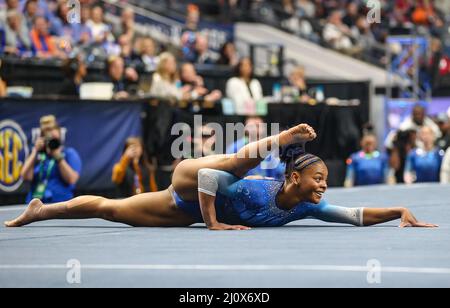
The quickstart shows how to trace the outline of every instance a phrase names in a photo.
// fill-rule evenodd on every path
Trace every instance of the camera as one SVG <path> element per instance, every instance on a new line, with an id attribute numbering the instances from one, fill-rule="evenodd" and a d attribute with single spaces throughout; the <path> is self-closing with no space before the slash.
<path id="1" fill-rule="evenodd" d="M 61 141 L 59 139 L 55 138 L 46 138 L 45 141 L 45 147 L 50 150 L 52 151 L 58 149 L 61 145 Z"/>

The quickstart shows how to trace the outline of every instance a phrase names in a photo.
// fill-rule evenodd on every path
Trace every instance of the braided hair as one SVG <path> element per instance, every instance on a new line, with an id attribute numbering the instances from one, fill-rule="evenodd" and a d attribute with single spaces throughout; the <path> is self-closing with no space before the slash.
<path id="1" fill-rule="evenodd" d="M 306 169 L 318 163 L 323 163 L 323 160 L 317 156 L 306 152 L 304 144 L 292 144 L 281 149 L 280 160 L 286 164 L 286 168 L 285 175 L 288 179 L 293 171 L 301 172 Z"/>

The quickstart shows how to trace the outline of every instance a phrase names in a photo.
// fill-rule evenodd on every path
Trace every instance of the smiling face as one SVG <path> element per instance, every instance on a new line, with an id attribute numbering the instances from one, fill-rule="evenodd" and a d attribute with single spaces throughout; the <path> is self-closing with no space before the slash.
<path id="1" fill-rule="evenodd" d="M 323 195 L 327 189 L 328 169 L 324 163 L 320 161 L 306 168 L 302 172 L 294 171 L 291 175 L 290 182 L 295 185 L 297 189 L 296 192 L 297 194 L 302 200 L 316 204 L 318 204 L 321 202 Z"/>

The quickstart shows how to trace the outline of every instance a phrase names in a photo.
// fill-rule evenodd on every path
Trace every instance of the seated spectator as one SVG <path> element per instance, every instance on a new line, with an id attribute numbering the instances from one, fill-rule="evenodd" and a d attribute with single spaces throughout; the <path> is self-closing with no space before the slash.
<path id="1" fill-rule="evenodd" d="M 66 79 L 61 87 L 61 91 L 58 93 L 62 96 L 75 98 L 80 99 L 80 87 L 84 80 L 87 75 L 87 67 L 82 56 L 78 56 L 74 58 L 66 60 L 63 65 L 63 69 L 66 75 Z"/>
<path id="2" fill-rule="evenodd" d="M 0 10 L 0 25 L 8 23 L 7 22 L 7 12 L 11 10 L 13 10 L 19 12 L 20 12 L 20 4 L 19 0 L 6 0 L 5 2 L 6 6 Z M 22 21 L 25 23 L 25 20 Z"/>
<path id="3" fill-rule="evenodd" d="M 360 53 L 360 49 L 354 46 L 351 39 L 352 34 L 350 29 L 342 21 L 342 15 L 340 11 L 333 11 L 330 16 L 323 30 L 323 37 L 326 42 L 333 48 L 346 54 L 354 56 Z"/>
<path id="4" fill-rule="evenodd" d="M 447 150 L 442 163 L 440 177 L 442 185 L 443 184 L 450 184 L 450 148 Z"/>
<path id="5" fill-rule="evenodd" d="M 408 154 L 406 163 L 404 179 L 406 184 L 430 182 L 439 182 L 441 166 L 444 154 L 444 151 L 435 147 L 435 136 L 433 131 L 430 127 L 424 126 L 419 130 L 419 138 L 423 145 L 423 148 L 418 148 L 414 149 Z"/>
<path id="6" fill-rule="evenodd" d="M 129 38 L 129 37 L 125 35 L 121 35 L 118 39 L 118 45 L 120 48 L 120 56 L 124 59 L 126 68 L 133 68 L 137 65 L 134 62 L 135 58 L 137 57 L 134 51 L 132 42 Z"/>
<path id="7" fill-rule="evenodd" d="M 160 55 L 160 61 L 156 71 L 153 75 L 152 86 L 151 84 L 150 95 L 155 97 L 176 100 L 189 99 L 190 97 L 189 90 L 190 86 L 183 87 L 179 86 L 179 80 L 176 59 L 171 53 L 166 52 Z"/>
<path id="8" fill-rule="evenodd" d="M 354 153 L 347 161 L 347 171 L 345 183 L 345 187 L 350 187 L 388 183 L 389 169 L 389 164 L 387 156 L 377 150 L 378 144 L 376 136 L 371 133 L 367 133 L 361 140 L 361 151 Z"/>
<path id="9" fill-rule="evenodd" d="M 372 48 L 376 47 L 377 43 L 376 39 L 365 16 L 359 16 L 355 21 L 354 25 L 351 29 L 352 33 L 352 37 L 356 40 L 358 46 L 362 48 L 367 53 L 373 53 Z"/>
<path id="10" fill-rule="evenodd" d="M 187 12 L 185 29 L 184 27 L 181 38 L 182 51 L 183 55 L 183 59 L 188 62 L 195 62 L 195 48 L 197 36 L 198 27 L 200 19 L 200 11 L 198 6 L 192 4 L 188 5 Z"/>
<path id="11" fill-rule="evenodd" d="M 58 57 L 63 58 L 64 54 L 59 51 L 52 36 L 50 36 L 48 28 L 48 21 L 43 17 L 37 17 L 34 22 L 34 26 L 31 31 L 31 35 L 32 43 L 34 49 L 37 57 L 42 58 Z"/>
<path id="12" fill-rule="evenodd" d="M 259 140 L 267 136 L 266 126 L 262 118 L 253 116 L 247 118 L 245 122 L 245 137 L 228 146 L 226 153 L 228 154 L 232 154 L 236 153 L 242 148 L 248 144 Z M 257 167 L 249 171 L 246 176 L 253 176 L 265 178 L 271 178 L 283 181 L 285 180 L 285 173 L 286 165 L 281 162 L 279 158 L 274 156 L 275 155 L 270 155 Z"/>
<path id="13" fill-rule="evenodd" d="M 33 26 L 33 22 L 36 17 L 39 16 L 38 13 L 39 8 L 38 5 L 38 0 L 27 0 L 24 7 L 24 11 L 23 15 L 28 29 L 31 29 Z"/>
<path id="14" fill-rule="evenodd" d="M 81 5 L 80 23 L 73 23 L 72 26 L 73 39 L 74 44 L 79 45 L 83 45 L 87 44 L 93 40 L 93 37 L 90 28 L 87 23 L 90 19 L 90 15 L 91 11 L 89 7 L 87 5 L 83 5 L 82 7 Z"/>
<path id="15" fill-rule="evenodd" d="M 24 28 L 24 24 L 22 22 L 22 16 L 18 11 L 14 10 L 9 10 L 7 14 L 7 22 L 5 26 L 5 47 L 4 52 L 10 54 L 20 56 L 27 52 L 31 52 L 32 48 L 31 41 L 29 35 L 28 29 Z"/>
<path id="16" fill-rule="evenodd" d="M 40 122 L 41 136 L 37 139 L 30 155 L 25 162 L 21 172 L 21 175 L 24 180 L 31 183 L 31 189 L 26 198 L 26 203 L 28 203 L 34 198 L 40 199 L 43 203 L 53 203 L 66 201 L 73 198 L 75 186 L 79 179 L 82 166 L 81 160 L 76 150 L 69 147 L 64 147 L 60 127 L 53 115 L 41 117 Z"/>
<path id="17" fill-rule="evenodd" d="M 120 162 L 114 165 L 112 173 L 112 182 L 117 185 L 120 193 L 119 197 L 124 198 L 143 193 L 151 192 L 155 192 L 158 190 L 155 178 L 155 167 L 150 162 L 144 149 L 143 141 L 139 138 L 132 137 L 127 139 L 124 148 Z"/>
<path id="18" fill-rule="evenodd" d="M 357 3 L 353 1 L 351 1 L 347 3 L 347 5 L 345 15 L 342 21 L 349 28 L 356 26 L 357 21 L 359 17 L 359 8 Z"/>
<path id="19" fill-rule="evenodd" d="M 133 81 L 127 78 L 124 59 L 120 57 L 110 57 L 108 60 L 108 74 L 109 80 L 113 85 L 113 99 L 120 100 L 128 99 L 130 97 L 131 87 Z"/>
<path id="20" fill-rule="evenodd" d="M 113 32 L 114 36 L 118 39 L 120 36 L 124 35 L 128 38 L 130 42 L 135 40 L 134 39 L 136 38 L 135 33 L 135 14 L 134 10 L 130 7 L 126 7 L 128 8 L 123 9 L 121 16 L 120 23 L 117 24 L 114 28 Z"/>
<path id="21" fill-rule="evenodd" d="M 308 93 L 308 87 L 306 83 L 305 76 L 305 68 L 302 66 L 298 66 L 300 67 L 297 67 L 293 70 L 292 71 L 289 76 L 289 86 L 293 88 L 293 95 L 299 98 L 299 101 L 303 103 L 308 103 L 311 98 Z"/>
<path id="22" fill-rule="evenodd" d="M 214 90 L 210 92 L 205 86 L 204 83 L 203 78 L 197 74 L 196 70 L 194 65 L 190 63 L 186 63 L 181 66 L 181 81 L 183 86 L 189 87 L 190 99 L 195 100 L 204 100 L 210 102 L 216 102 L 222 98 L 222 94 L 220 90 Z"/>
<path id="23" fill-rule="evenodd" d="M 214 64 L 218 61 L 217 60 L 212 54 L 209 49 L 209 45 L 207 37 L 203 35 L 197 34 L 196 38 L 194 55 L 193 60 L 188 62 L 193 62 L 197 64 Z"/>
<path id="24" fill-rule="evenodd" d="M 111 34 L 111 30 L 109 25 L 104 22 L 104 16 L 103 9 L 99 6 L 94 6 L 91 10 L 90 16 L 90 20 L 88 20 L 86 24 L 89 28 L 93 38 L 94 42 L 98 43 L 102 43 L 106 41 L 114 41 L 113 37 Z"/>
<path id="25" fill-rule="evenodd" d="M 229 80 L 228 81 L 226 87 L 226 96 L 234 102 L 235 110 L 238 115 L 254 115 L 256 112 L 256 102 L 263 98 L 263 94 L 262 87 L 259 81 L 253 77 L 253 65 L 250 58 L 242 58 L 240 61 L 236 69 L 237 75 Z"/>
<path id="26" fill-rule="evenodd" d="M 159 63 L 160 59 L 158 55 L 157 56 L 157 51 L 154 40 L 150 37 L 146 37 L 141 39 L 138 45 L 138 50 L 139 58 L 138 60 L 144 68 L 146 72 L 154 72 L 156 69 Z"/>
<path id="27" fill-rule="evenodd" d="M 441 132 L 441 137 L 437 139 L 436 145 L 441 149 L 445 151 L 450 147 L 450 123 L 448 115 L 444 113 L 443 113 L 439 115 L 437 119 L 437 123 Z"/>
<path id="28" fill-rule="evenodd" d="M 311 0 L 297 0 L 296 3 L 296 5 L 298 13 L 301 17 L 314 18 L 315 18 L 316 14 L 316 7 Z"/>
<path id="29" fill-rule="evenodd" d="M 239 56 L 237 52 L 235 44 L 232 42 L 228 42 L 223 45 L 221 50 L 220 53 L 220 58 L 217 64 L 222 65 L 230 66 L 231 67 L 235 67 L 238 65 L 239 61 Z"/>

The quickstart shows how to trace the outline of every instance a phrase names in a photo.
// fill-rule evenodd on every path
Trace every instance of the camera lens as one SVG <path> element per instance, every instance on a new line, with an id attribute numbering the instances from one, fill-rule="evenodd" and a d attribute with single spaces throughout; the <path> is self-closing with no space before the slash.
<path id="1" fill-rule="evenodd" d="M 61 145 L 61 143 L 59 139 L 53 138 L 54 139 L 49 139 L 47 142 L 47 148 L 51 150 L 55 150 L 59 148 Z"/>

